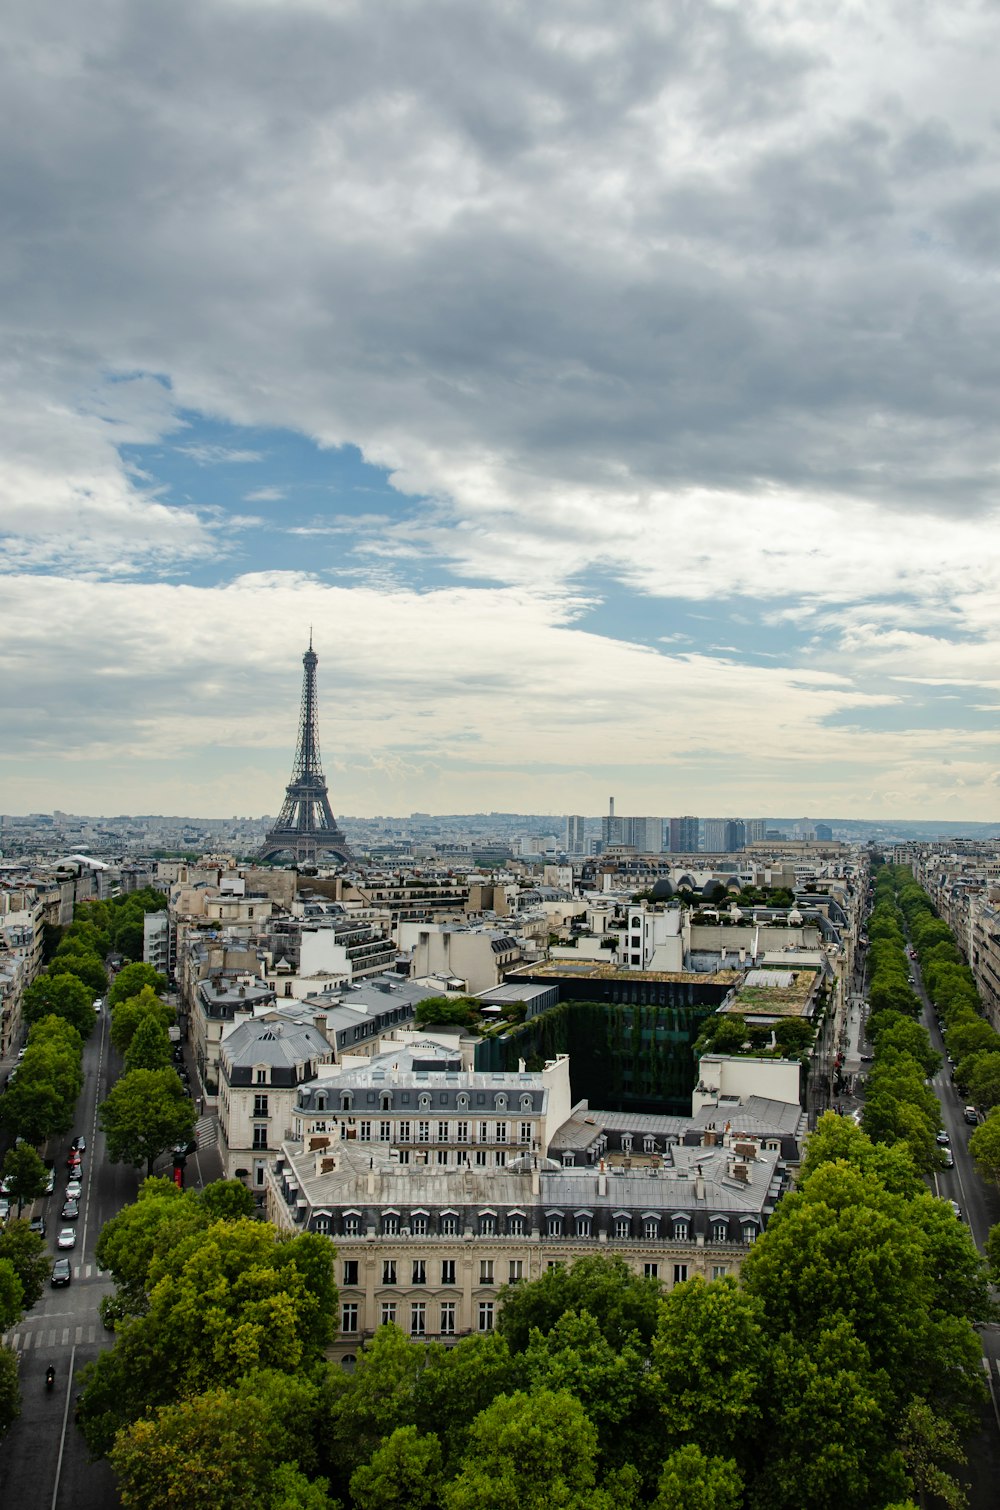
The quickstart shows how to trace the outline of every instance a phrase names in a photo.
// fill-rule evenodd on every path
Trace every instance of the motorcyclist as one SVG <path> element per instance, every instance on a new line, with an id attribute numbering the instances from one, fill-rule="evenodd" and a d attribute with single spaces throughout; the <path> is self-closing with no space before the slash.
<path id="1" fill-rule="evenodd" d="M 51 1391 L 53 1389 L 55 1380 L 55 1370 L 53 1365 L 49 1365 L 46 1370 L 45 1381 L 47 1390 Z"/>

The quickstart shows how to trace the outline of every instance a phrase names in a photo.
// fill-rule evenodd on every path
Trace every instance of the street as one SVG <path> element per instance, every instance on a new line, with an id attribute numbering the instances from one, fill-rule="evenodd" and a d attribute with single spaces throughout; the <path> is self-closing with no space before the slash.
<path id="1" fill-rule="evenodd" d="M 21 1355 L 22 1414 L 0 1445 L 0 1474 L 4 1503 L 28 1510 L 106 1510 L 118 1502 L 113 1473 L 105 1462 L 92 1464 L 73 1419 L 77 1372 L 113 1339 L 104 1329 L 97 1309 L 102 1298 L 113 1286 L 94 1264 L 94 1248 L 103 1223 L 135 1197 L 141 1175 L 134 1169 L 105 1162 L 104 1135 L 97 1130 L 96 1111 L 121 1065 L 109 1039 L 109 1013 L 105 1007 L 83 1052 L 84 1081 L 74 1131 L 49 1145 L 45 1155 L 55 1161 L 56 1181 L 53 1195 L 35 1204 L 34 1213 L 46 1216 L 47 1245 L 53 1257 L 57 1256 L 56 1238 L 63 1224 L 59 1218 L 68 1176 L 66 1160 L 74 1135 L 83 1134 L 87 1141 L 76 1248 L 65 1255 L 71 1259 L 73 1278 L 68 1288 L 47 1288 L 37 1303 L 5 1338 Z M 56 1385 L 51 1393 L 45 1389 L 45 1372 L 49 1364 L 55 1367 Z"/>

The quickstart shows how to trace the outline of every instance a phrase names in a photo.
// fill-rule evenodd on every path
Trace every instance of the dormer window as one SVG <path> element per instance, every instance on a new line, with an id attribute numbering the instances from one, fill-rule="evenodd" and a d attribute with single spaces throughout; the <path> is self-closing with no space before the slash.
<path id="1" fill-rule="evenodd" d="M 507 1106 L 507 1095 L 501 1092 L 496 1095 L 495 1100 L 496 1110 L 501 1111 L 506 1110 Z"/>
<path id="2" fill-rule="evenodd" d="M 390 1092 L 382 1092 L 380 1095 L 380 1109 L 383 1111 L 391 1110 L 392 1104 L 392 1097 Z"/>
<path id="3" fill-rule="evenodd" d="M 530 1094 L 522 1094 L 520 1100 L 520 1107 L 523 1112 L 530 1112 L 532 1109 L 532 1098 Z"/>
<path id="4" fill-rule="evenodd" d="M 457 1097 L 457 1106 L 459 1110 L 467 1110 L 469 1106 L 469 1095 L 465 1092 L 460 1092 Z"/>
<path id="5" fill-rule="evenodd" d="M 257 1085 L 267 1085 L 267 1070 L 264 1068 L 257 1068 L 255 1074 L 255 1080 Z"/>
<path id="6" fill-rule="evenodd" d="M 424 1092 L 419 1095 L 419 1108 L 422 1110 L 429 1110 L 431 1105 L 431 1097 L 429 1093 Z"/>
<path id="7" fill-rule="evenodd" d="M 340 1097 L 340 1105 L 341 1111 L 350 1111 L 352 1108 L 352 1093 L 343 1091 Z"/>

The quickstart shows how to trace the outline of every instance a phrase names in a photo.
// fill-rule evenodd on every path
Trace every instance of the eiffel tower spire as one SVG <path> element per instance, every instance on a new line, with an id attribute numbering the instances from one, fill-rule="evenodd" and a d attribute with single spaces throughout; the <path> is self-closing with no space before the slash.
<path id="1" fill-rule="evenodd" d="M 303 657 L 304 670 L 298 740 L 291 778 L 281 811 L 260 848 L 259 859 L 269 859 L 290 851 L 296 863 L 313 862 L 322 854 L 346 863 L 353 859 L 350 848 L 333 815 L 320 760 L 316 687 L 316 671 L 318 657 L 312 647 L 312 631 L 310 627 L 309 647 Z"/>

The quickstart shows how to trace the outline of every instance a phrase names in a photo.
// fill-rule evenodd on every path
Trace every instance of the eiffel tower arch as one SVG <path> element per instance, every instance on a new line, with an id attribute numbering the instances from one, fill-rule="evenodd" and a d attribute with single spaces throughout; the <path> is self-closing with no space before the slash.
<path id="1" fill-rule="evenodd" d="M 258 859 L 267 860 L 289 852 L 297 864 L 312 864 L 322 857 L 349 863 L 355 858 L 332 812 L 320 760 L 316 684 L 317 655 L 313 649 L 311 634 L 309 647 L 303 657 L 304 670 L 298 740 L 291 778 L 281 810 L 258 852 Z"/>

